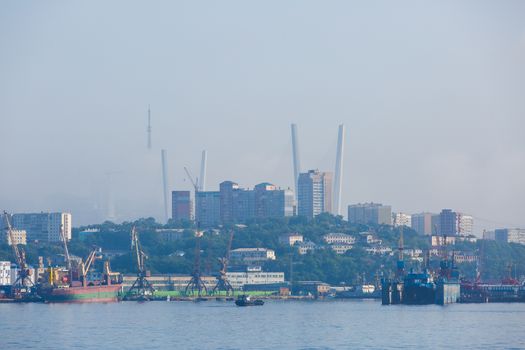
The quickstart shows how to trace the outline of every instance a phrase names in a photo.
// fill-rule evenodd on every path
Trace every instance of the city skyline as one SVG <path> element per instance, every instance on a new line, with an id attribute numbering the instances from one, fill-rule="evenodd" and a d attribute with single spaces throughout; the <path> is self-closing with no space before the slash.
<path id="1" fill-rule="evenodd" d="M 118 27 L 111 23 L 120 6 L 109 4 L 103 13 L 80 4 L 62 4 L 60 8 L 35 4 L 29 13 L 21 3 L 4 6 L 0 43 L 6 53 L 0 59 L 3 136 L 0 140 L 0 156 L 13 170 L 0 172 L 0 205 L 9 212 L 72 211 L 76 225 L 102 221 L 110 210 L 108 197 L 112 197 L 117 221 L 152 216 L 160 220 L 164 214 L 160 149 L 167 149 L 170 191 L 192 189 L 182 169 L 186 166 L 197 175 L 203 149 L 208 150 L 207 181 L 209 189 L 229 178 L 244 187 L 267 181 L 283 188 L 294 188 L 289 124 L 298 125 L 302 170 L 334 171 L 338 124 L 346 125 L 342 206 L 363 202 L 386 202 L 397 211 L 413 213 L 451 208 L 476 216 L 476 228 L 525 227 L 523 219 L 525 188 L 521 176 L 525 170 L 524 110 L 521 93 L 524 87 L 525 29 L 520 17 L 524 4 L 495 5 L 482 2 L 475 12 L 463 4 L 446 4 L 429 12 L 418 6 L 387 5 L 381 7 L 340 3 L 333 7 L 285 4 L 277 12 L 262 8 L 248 15 L 242 7 L 213 5 L 205 10 L 194 4 L 171 5 L 164 12 L 134 4 Z M 151 110 L 152 150 L 147 149 L 148 104 Z M 292 14 L 299 14 L 293 29 L 288 26 Z M 98 26 L 84 18 L 97 18 Z"/>

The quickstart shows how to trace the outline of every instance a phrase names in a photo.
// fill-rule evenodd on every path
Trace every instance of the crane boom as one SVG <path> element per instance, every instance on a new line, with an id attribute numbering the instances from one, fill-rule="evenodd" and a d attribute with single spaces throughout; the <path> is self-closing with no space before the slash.
<path id="1" fill-rule="evenodd" d="M 194 179 L 190 172 L 187 168 L 188 167 L 184 167 L 184 169 L 186 173 L 194 188 L 195 192 L 198 192 L 199 190 L 198 179 L 196 178 Z"/>

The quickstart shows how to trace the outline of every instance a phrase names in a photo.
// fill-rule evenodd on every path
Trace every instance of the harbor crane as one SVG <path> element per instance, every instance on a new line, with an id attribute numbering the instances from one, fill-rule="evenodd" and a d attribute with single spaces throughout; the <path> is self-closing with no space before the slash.
<path id="1" fill-rule="evenodd" d="M 17 299 L 21 299 L 26 298 L 33 294 L 35 285 L 31 279 L 31 271 L 27 265 L 25 251 L 16 244 L 15 236 L 10 222 L 8 213 L 5 211 L 3 211 L 4 216 L 9 238 L 12 251 L 19 269 L 18 270 L 17 278 L 13 284 L 12 295 Z"/>
<path id="2" fill-rule="evenodd" d="M 227 268 L 230 258 L 230 254 L 234 233 L 231 229 L 225 257 L 220 258 L 218 259 L 221 267 L 217 276 L 217 283 L 212 290 L 212 294 L 219 293 L 223 290 L 226 294 L 226 296 L 233 295 L 233 288 L 228 280 L 227 275 Z"/>
<path id="3" fill-rule="evenodd" d="M 80 277 L 81 277 L 82 286 L 85 287 L 87 286 L 87 275 L 95 260 L 101 258 L 101 256 L 97 255 L 97 251 L 96 249 L 92 251 L 91 251 L 85 261 L 81 261 L 79 268 Z"/>
<path id="4" fill-rule="evenodd" d="M 145 260 L 149 258 L 144 252 L 141 247 L 138 234 L 134 225 L 131 231 L 131 250 L 135 257 L 137 269 L 137 278 L 125 295 L 123 300 L 128 300 L 135 296 L 141 299 L 148 299 L 148 296 L 152 296 L 155 291 L 153 287 L 146 277 Z"/>
<path id="5" fill-rule="evenodd" d="M 202 279 L 201 274 L 200 251 L 200 244 L 201 234 L 197 228 L 195 235 L 195 241 L 196 239 L 195 248 L 195 254 L 194 265 L 191 278 L 185 289 L 185 294 L 187 295 L 191 294 L 193 296 L 197 292 L 198 298 L 201 298 L 204 291 L 204 295 L 208 294 L 207 288 Z"/>

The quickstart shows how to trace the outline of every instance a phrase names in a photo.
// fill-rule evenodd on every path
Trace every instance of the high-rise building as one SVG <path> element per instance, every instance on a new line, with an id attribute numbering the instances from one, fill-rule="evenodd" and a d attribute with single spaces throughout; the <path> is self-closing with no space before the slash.
<path id="1" fill-rule="evenodd" d="M 423 235 L 431 235 L 433 232 L 432 216 L 436 214 L 428 213 L 419 213 L 411 215 L 411 228 L 415 230 L 418 234 Z"/>
<path id="2" fill-rule="evenodd" d="M 255 200 L 255 217 L 260 218 L 276 218 L 293 216 L 293 210 L 294 196 L 293 191 L 288 189 L 284 190 L 277 188 L 275 185 L 267 183 L 262 183 L 254 186 Z"/>
<path id="3" fill-rule="evenodd" d="M 350 223 L 367 224 L 377 224 L 392 225 L 392 219 L 391 206 L 384 205 L 377 203 L 358 203 L 360 204 L 348 205 L 348 220 Z"/>
<path id="4" fill-rule="evenodd" d="M 195 204 L 195 220 L 198 226 L 203 227 L 210 227 L 219 225 L 221 222 L 221 196 L 220 192 L 216 191 L 203 191 L 196 193 Z"/>
<path id="5" fill-rule="evenodd" d="M 48 242 L 59 242 L 63 241 L 63 237 L 65 237 L 67 241 L 71 240 L 72 226 L 71 218 L 71 214 L 67 213 L 49 213 L 48 230 Z"/>
<path id="6" fill-rule="evenodd" d="M 19 245 L 26 245 L 27 243 L 27 234 L 25 230 L 12 229 L 12 233 L 14 244 Z M 8 231 L 8 230 L 5 231 L 6 237 L 6 241 L 8 245 L 12 245 L 11 236 Z"/>
<path id="7" fill-rule="evenodd" d="M 411 227 L 412 223 L 411 220 L 411 216 L 410 214 L 402 213 L 393 213 L 392 217 L 393 219 L 393 225 L 397 227 L 401 226 L 410 227 Z"/>
<path id="8" fill-rule="evenodd" d="M 27 231 L 27 241 L 37 241 L 60 242 L 63 236 L 68 240 L 71 240 L 72 224 L 72 216 L 70 213 L 57 212 L 53 213 L 25 213 L 13 214 L 12 219 L 12 225 L 14 228 Z"/>
<path id="9" fill-rule="evenodd" d="M 324 212 L 332 212 L 332 174 L 329 172 L 321 172 L 318 170 L 311 170 L 306 173 L 300 173 L 298 180 L 298 215 L 312 218 Z"/>
<path id="10" fill-rule="evenodd" d="M 184 220 L 188 221 L 193 219 L 193 204 L 191 199 L 191 195 L 190 191 L 172 191 L 172 219 L 176 221 Z"/>
<path id="11" fill-rule="evenodd" d="M 457 217 L 455 212 L 454 212 L 450 209 L 443 209 L 440 214 L 440 234 L 443 235 L 447 235 L 449 236 L 456 235 L 457 231 L 456 232 L 456 227 Z"/>
<path id="12" fill-rule="evenodd" d="M 457 213 L 456 216 L 457 217 L 456 230 L 458 235 L 467 236 L 472 235 L 473 233 L 473 225 L 474 225 L 472 216 L 461 213 Z"/>
<path id="13" fill-rule="evenodd" d="M 517 228 L 513 229 L 505 228 L 503 229 L 497 229 L 494 231 L 495 235 L 495 240 L 501 242 L 509 243 L 513 243 L 525 245 L 525 229 L 521 229 Z"/>
<path id="14" fill-rule="evenodd" d="M 219 185 L 220 189 L 220 208 L 221 208 L 220 212 L 221 222 L 225 224 L 232 223 L 234 222 L 234 194 L 239 188 L 238 184 L 231 181 L 224 181 Z"/>

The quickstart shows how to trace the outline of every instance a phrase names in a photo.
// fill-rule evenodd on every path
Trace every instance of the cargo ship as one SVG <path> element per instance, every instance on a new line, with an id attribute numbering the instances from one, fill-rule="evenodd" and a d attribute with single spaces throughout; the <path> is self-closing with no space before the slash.
<path id="1" fill-rule="evenodd" d="M 476 303 L 515 302 L 525 302 L 525 284 L 520 284 L 519 281 L 510 277 L 504 279 L 499 283 L 484 283 L 480 281 L 479 276 L 476 282 L 462 281 L 461 286 L 461 303 Z"/>
<path id="2" fill-rule="evenodd" d="M 70 268 L 58 268 L 48 267 L 46 279 L 39 287 L 37 292 L 44 302 L 53 303 L 61 302 L 78 303 L 103 302 L 118 302 L 121 294 L 121 289 L 122 278 L 119 273 L 111 272 L 108 260 L 104 264 L 104 272 L 100 281 L 88 281 L 87 276 L 89 269 L 96 257 L 95 252 L 91 252 L 85 263 L 82 260 L 76 267 Z"/>

